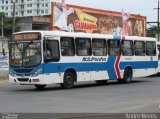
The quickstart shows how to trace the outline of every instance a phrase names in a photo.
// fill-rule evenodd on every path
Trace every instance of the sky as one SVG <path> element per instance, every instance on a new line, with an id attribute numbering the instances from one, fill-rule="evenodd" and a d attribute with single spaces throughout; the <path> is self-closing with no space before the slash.
<path id="1" fill-rule="evenodd" d="M 121 12 L 122 10 L 126 12 L 126 13 L 135 14 L 139 14 L 143 16 L 146 16 L 147 18 L 147 22 L 157 22 L 157 10 L 152 8 L 157 8 L 158 6 L 158 0 L 65 0 L 66 4 L 69 4 L 81 6 L 92 8 L 100 9 L 104 10 L 108 10 Z M 56 2 L 61 2 L 61 0 L 52 0 Z M 150 24 L 153 25 L 155 24 Z"/>

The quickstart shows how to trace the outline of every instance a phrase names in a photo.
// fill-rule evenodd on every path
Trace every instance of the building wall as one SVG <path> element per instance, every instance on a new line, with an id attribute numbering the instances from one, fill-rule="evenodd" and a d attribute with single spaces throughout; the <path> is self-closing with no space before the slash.
<path id="1" fill-rule="evenodd" d="M 7 15 L 5 16 L 12 17 L 13 15 L 13 2 L 15 2 L 15 16 L 21 17 L 30 16 L 36 16 L 51 15 L 51 0 L 0 0 L 0 11 L 5 13 Z"/>

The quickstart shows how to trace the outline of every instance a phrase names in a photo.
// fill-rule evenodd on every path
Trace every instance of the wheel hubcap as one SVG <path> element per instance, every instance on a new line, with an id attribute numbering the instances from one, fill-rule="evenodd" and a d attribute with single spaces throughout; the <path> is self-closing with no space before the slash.
<path id="1" fill-rule="evenodd" d="M 71 76 L 67 76 L 65 79 L 67 85 L 73 84 L 72 83 L 72 77 Z"/>

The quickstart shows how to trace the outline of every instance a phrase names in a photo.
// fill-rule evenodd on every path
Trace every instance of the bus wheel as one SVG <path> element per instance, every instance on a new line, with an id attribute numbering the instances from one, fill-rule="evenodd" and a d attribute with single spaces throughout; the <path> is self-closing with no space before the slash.
<path id="1" fill-rule="evenodd" d="M 123 79 L 118 79 L 118 83 L 125 84 L 123 83 L 128 83 L 132 81 L 133 73 L 132 75 L 132 70 L 128 68 L 126 70 L 125 68 Z"/>
<path id="2" fill-rule="evenodd" d="M 68 73 L 67 71 L 64 75 L 63 83 L 60 84 L 62 88 L 67 89 L 69 89 L 73 87 L 74 83 L 74 77 L 73 73 L 68 71 Z"/>
<path id="3" fill-rule="evenodd" d="M 35 86 L 38 90 L 42 90 L 47 86 L 45 85 L 41 85 L 35 84 Z"/>

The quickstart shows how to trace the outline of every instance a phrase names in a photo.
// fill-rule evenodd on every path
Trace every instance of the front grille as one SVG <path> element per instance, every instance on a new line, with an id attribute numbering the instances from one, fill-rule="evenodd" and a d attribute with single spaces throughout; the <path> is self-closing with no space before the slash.
<path id="1" fill-rule="evenodd" d="M 28 82 L 29 80 L 29 78 L 17 78 L 18 81 L 23 82 Z"/>
<path id="2" fill-rule="evenodd" d="M 32 74 L 15 74 L 18 76 L 30 76 Z"/>
<path id="3" fill-rule="evenodd" d="M 23 69 L 19 68 L 21 69 L 12 69 L 16 72 L 19 73 L 28 73 L 32 71 L 32 69 Z"/>

